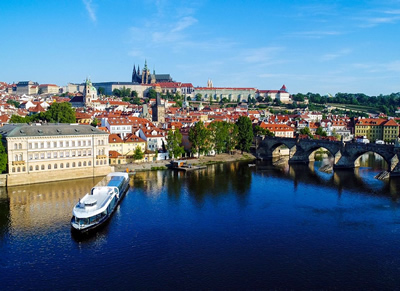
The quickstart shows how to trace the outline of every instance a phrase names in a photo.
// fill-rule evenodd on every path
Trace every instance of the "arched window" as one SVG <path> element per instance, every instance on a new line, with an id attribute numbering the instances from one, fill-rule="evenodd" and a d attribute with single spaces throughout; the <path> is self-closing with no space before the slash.
<path id="1" fill-rule="evenodd" d="M 83 164 L 83 166 L 86 166 L 86 161 L 84 161 Z"/>
<path id="2" fill-rule="evenodd" d="M 51 165 L 49 163 L 48 165 L 48 169 L 51 169 Z"/>
<path id="3" fill-rule="evenodd" d="M 89 161 L 88 164 L 88 166 L 91 166 L 91 161 Z"/>
<path id="4" fill-rule="evenodd" d="M 19 149 L 22 149 L 22 143 L 19 144 Z"/>
<path id="5" fill-rule="evenodd" d="M 14 148 L 15 150 L 18 149 L 18 145 L 16 144 L 14 144 Z"/>
<path id="6" fill-rule="evenodd" d="M 45 165 L 41 165 L 41 170 L 45 170 Z"/>
<path id="7" fill-rule="evenodd" d="M 36 171 L 40 170 L 39 169 L 39 165 L 36 165 L 35 168 Z"/>
<path id="8" fill-rule="evenodd" d="M 13 173 L 15 173 L 15 167 L 13 167 L 12 170 Z"/>
<path id="9" fill-rule="evenodd" d="M 19 166 L 17 169 L 17 172 L 21 172 L 21 168 Z"/>
<path id="10" fill-rule="evenodd" d="M 72 165 L 72 167 L 75 167 L 75 162 L 73 162 Z"/>
<path id="11" fill-rule="evenodd" d="M 78 167 L 81 167 L 81 162 L 78 162 Z"/>
<path id="12" fill-rule="evenodd" d="M 18 161 L 18 155 L 15 155 L 15 156 L 14 160 L 17 161 Z"/>
<path id="13" fill-rule="evenodd" d="M 19 161 L 22 161 L 23 159 L 23 155 L 21 153 L 19 156 Z"/>
<path id="14" fill-rule="evenodd" d="M 69 163 L 66 163 L 66 168 L 69 168 L 70 164 L 69 166 Z"/>
<path id="15" fill-rule="evenodd" d="M 26 170 L 25 165 L 22 169 L 23 172 L 27 171 Z"/>
<path id="16" fill-rule="evenodd" d="M 54 164 L 54 169 L 57 169 L 57 164 Z"/>
<path id="17" fill-rule="evenodd" d="M 30 166 L 29 169 L 31 171 L 33 171 L 33 166 Z"/>
<path id="18" fill-rule="evenodd" d="M 64 168 L 64 164 L 62 162 L 60 165 L 60 168 Z"/>
<path id="19" fill-rule="evenodd" d="M 99 161 L 97 159 L 96 164 L 97 165 L 99 165 Z"/>

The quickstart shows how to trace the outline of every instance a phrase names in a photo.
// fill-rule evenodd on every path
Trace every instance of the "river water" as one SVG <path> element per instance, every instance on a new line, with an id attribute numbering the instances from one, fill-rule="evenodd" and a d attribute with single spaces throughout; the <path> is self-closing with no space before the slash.
<path id="1" fill-rule="evenodd" d="M 110 222 L 104 229 L 89 237 L 76 237 L 71 234 L 69 223 L 73 206 L 100 179 L 88 179 L 10 188 L 0 194 L 0 289 L 8 289 L 147 289 L 366 289 L 398 289 L 400 281 L 400 218 L 399 199 L 400 179 L 381 181 L 373 178 L 380 170 L 381 161 L 372 157 L 364 160 L 360 169 L 330 173 L 319 172 L 322 161 L 303 165 L 282 165 L 278 167 L 266 162 L 250 167 L 245 162 L 213 165 L 206 169 L 187 173 L 171 171 L 139 172 L 132 176 L 130 189 Z"/>

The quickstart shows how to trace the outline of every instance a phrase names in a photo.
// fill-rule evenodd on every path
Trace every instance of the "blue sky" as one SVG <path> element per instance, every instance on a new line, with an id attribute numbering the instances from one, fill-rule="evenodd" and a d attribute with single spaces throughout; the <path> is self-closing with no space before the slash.
<path id="1" fill-rule="evenodd" d="M 81 82 L 89 75 L 93 82 L 110 81 L 130 81 L 133 64 L 143 66 L 146 58 L 149 67 L 157 73 L 170 73 L 175 81 L 190 82 L 195 86 L 206 86 L 208 77 L 212 80 L 215 87 L 254 87 L 260 89 L 279 89 L 284 83 L 291 93 L 313 93 L 361 92 L 369 95 L 386 94 L 400 91 L 400 0 L 346 1 L 296 1 L 280 0 L 263 1 L 143 0 L 139 1 L 117 0 L 58 0 L 38 1 L 17 0 L 3 2 L 0 9 L 0 26 L 2 33 L 0 49 L 0 81 L 9 82 L 27 80 L 65 85 L 69 82 Z"/>

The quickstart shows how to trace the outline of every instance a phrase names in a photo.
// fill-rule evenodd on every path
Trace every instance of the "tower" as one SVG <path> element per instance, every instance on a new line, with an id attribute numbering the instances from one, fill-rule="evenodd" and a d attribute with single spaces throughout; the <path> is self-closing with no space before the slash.
<path id="1" fill-rule="evenodd" d="M 93 100 L 97 100 L 97 89 L 93 86 L 91 81 L 90 78 L 86 78 L 84 96 L 84 102 L 85 106 L 89 106 Z"/>
<path id="2" fill-rule="evenodd" d="M 207 84 L 207 88 L 213 88 L 213 85 L 212 80 L 208 79 Z"/>
<path id="3" fill-rule="evenodd" d="M 165 121 L 165 106 L 162 106 L 161 101 L 160 95 L 161 94 L 157 93 L 156 103 L 153 105 L 152 110 L 152 121 L 155 122 L 160 123 L 164 123 Z"/>

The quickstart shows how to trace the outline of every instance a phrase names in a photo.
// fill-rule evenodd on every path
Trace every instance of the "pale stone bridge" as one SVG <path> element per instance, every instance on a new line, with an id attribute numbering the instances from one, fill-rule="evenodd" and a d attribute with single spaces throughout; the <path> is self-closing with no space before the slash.
<path id="1" fill-rule="evenodd" d="M 307 163 L 314 160 L 314 156 L 313 153 L 320 148 L 324 148 L 330 152 L 334 158 L 333 169 L 346 169 L 358 167 L 360 166 L 358 157 L 368 152 L 378 153 L 387 163 L 390 176 L 400 176 L 400 165 L 399 161 L 400 157 L 400 147 L 393 145 L 372 144 L 372 143 L 367 144 L 351 142 L 346 143 L 338 141 L 319 140 L 309 139 L 283 138 L 277 137 L 265 137 L 264 139 L 257 138 L 256 154 L 257 158 L 264 159 L 271 159 L 280 155 L 280 146 L 285 145 L 289 150 L 289 163 Z"/>

